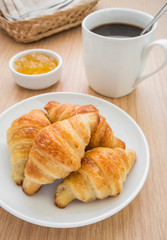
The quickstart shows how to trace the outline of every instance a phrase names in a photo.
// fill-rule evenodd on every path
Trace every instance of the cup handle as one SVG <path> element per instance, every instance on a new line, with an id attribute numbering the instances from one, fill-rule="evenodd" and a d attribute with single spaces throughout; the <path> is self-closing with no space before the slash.
<path id="1" fill-rule="evenodd" d="M 139 76 L 135 82 L 133 86 L 134 88 L 142 81 L 146 78 L 157 72 L 161 69 L 166 65 L 167 65 L 167 39 L 160 39 L 158 40 L 157 40 L 152 43 L 147 45 L 148 46 L 144 49 L 143 56 L 143 57 L 147 56 L 150 51 L 152 48 L 153 47 L 157 45 L 163 48 L 165 55 L 163 62 L 161 63 L 159 67 L 156 68 L 156 69 L 149 73 L 142 76 Z"/>

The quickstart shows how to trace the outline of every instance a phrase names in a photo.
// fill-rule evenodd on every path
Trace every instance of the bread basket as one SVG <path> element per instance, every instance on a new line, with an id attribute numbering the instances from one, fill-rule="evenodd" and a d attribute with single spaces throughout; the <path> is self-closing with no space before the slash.
<path id="1" fill-rule="evenodd" d="M 15 21 L 11 21 L 6 19 L 3 15 L 1 11 L 0 12 L 0 27 L 3 29 L 12 37 L 18 42 L 28 43 L 29 42 L 33 42 L 49 36 L 56 33 L 72 28 L 81 24 L 82 20 L 91 12 L 93 11 L 96 4 L 97 4 L 98 0 L 87 0 L 85 1 L 81 0 L 76 2 L 78 3 L 72 7 L 70 5 L 67 7 L 61 10 L 51 14 L 47 15 L 40 16 L 38 17 L 25 20 Z"/>

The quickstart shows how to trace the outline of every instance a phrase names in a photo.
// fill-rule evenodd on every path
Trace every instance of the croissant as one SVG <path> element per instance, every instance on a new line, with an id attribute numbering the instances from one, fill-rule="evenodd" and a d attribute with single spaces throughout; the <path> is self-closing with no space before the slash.
<path id="1" fill-rule="evenodd" d="M 65 104 L 61 104 L 55 101 L 49 101 L 45 106 L 45 110 L 47 111 L 49 118 L 52 123 L 54 122 L 63 120 L 73 116 L 77 114 L 82 114 L 90 112 L 98 112 L 98 110 L 92 105 L 81 105 Z M 91 149 L 97 147 L 107 147 L 111 148 L 118 147 L 125 149 L 125 143 L 121 140 L 120 139 L 115 137 L 113 132 L 111 128 L 104 117 L 100 115 L 100 121 L 98 126 L 95 132 L 93 133 L 92 134 L 90 142 L 87 148 L 87 149 Z"/>
<path id="2" fill-rule="evenodd" d="M 11 126 L 7 131 L 7 140 L 9 151 L 10 151 L 12 168 L 12 177 L 16 184 L 21 185 L 24 178 L 24 170 L 26 163 L 28 159 L 29 153 L 33 143 L 35 135 L 36 135 L 39 130 L 48 125 L 50 125 L 50 123 L 45 112 L 41 110 L 32 110 L 32 111 L 28 113 L 23 115 L 12 122 Z"/>
<path id="3" fill-rule="evenodd" d="M 133 165 L 136 159 L 136 155 L 135 151 L 131 150 L 124 150 L 120 148 L 113 148 L 115 149 L 99 147 L 86 152 L 85 156 L 82 160 L 81 168 L 77 171 L 72 173 L 58 185 L 55 195 L 55 205 L 61 208 L 66 207 L 71 200 L 77 199 L 86 202 L 92 201 L 96 199 L 103 199 L 109 196 L 117 196 L 122 190 L 124 180 L 125 181 L 126 177 Z"/>
<path id="4" fill-rule="evenodd" d="M 29 195 L 31 195 L 38 191 L 42 185 L 54 182 L 56 179 L 63 178 L 70 174 L 71 172 L 79 169 L 81 165 L 81 160 L 83 157 L 85 152 L 85 148 L 88 144 L 90 140 L 91 134 L 97 126 L 99 121 L 99 117 L 98 113 L 94 113 L 84 114 L 79 114 L 68 119 L 67 120 L 59 121 L 53 124 L 42 129 L 36 136 L 31 150 L 29 156 L 29 158 L 24 171 L 25 176 L 22 187 L 24 192 Z"/>
<path id="5" fill-rule="evenodd" d="M 87 113 L 96 112 L 98 113 L 98 110 L 92 105 L 85 105 L 67 104 L 62 104 L 58 102 L 54 101 L 50 101 L 44 107 L 48 114 L 48 116 L 51 122 L 52 123 L 63 120 L 67 119 L 75 115 L 79 114 L 83 114 Z"/>
<path id="6" fill-rule="evenodd" d="M 88 147 L 87 145 L 87 150 L 90 149 L 98 147 L 102 147 L 115 148 L 115 147 L 125 149 L 125 143 L 120 139 L 114 136 L 114 134 L 111 128 L 104 117 L 100 115 L 100 120 L 98 125 L 96 129 L 93 133 L 90 140 Z"/>

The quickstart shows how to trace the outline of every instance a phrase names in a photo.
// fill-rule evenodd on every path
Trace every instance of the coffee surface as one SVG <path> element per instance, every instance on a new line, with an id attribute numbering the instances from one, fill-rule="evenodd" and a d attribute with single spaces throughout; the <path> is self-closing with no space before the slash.
<path id="1" fill-rule="evenodd" d="M 104 24 L 96 27 L 90 30 L 93 32 L 100 35 L 110 37 L 126 38 L 139 36 L 143 29 L 141 27 L 133 25 L 118 23 L 107 23 L 109 24 Z"/>

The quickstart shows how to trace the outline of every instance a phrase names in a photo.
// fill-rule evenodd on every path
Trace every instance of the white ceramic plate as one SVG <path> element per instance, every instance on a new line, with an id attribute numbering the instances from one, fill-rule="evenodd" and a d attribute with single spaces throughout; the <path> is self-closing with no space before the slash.
<path id="1" fill-rule="evenodd" d="M 29 98 L 14 105 L 0 115 L 0 180 L 0 204 L 4 209 L 19 218 L 32 223 L 43 226 L 59 228 L 68 228 L 88 225 L 102 220 L 107 218 L 118 212 L 130 203 L 140 191 L 146 179 L 149 168 L 149 149 L 146 138 L 138 125 L 129 115 L 119 108 L 112 104 L 99 98 L 77 93 L 48 93 Z M 11 170 L 10 157 L 6 141 L 6 132 L 12 121 L 23 114 L 28 112 L 33 109 L 43 109 L 44 105 L 51 100 L 55 100 L 61 103 L 82 104 L 92 104 L 97 107 L 102 115 L 106 117 L 116 136 L 120 138 L 126 142 L 126 147 L 135 150 L 137 154 L 137 159 L 133 167 L 124 184 L 122 193 L 116 197 L 109 197 L 103 200 L 99 200 L 89 203 L 84 203 L 76 200 L 72 202 L 64 209 L 57 208 L 54 204 L 54 196 L 57 184 L 61 181 L 59 180 L 52 184 L 43 186 L 39 192 L 33 196 L 28 196 L 24 194 L 21 188 L 14 183 L 11 177 Z"/>

